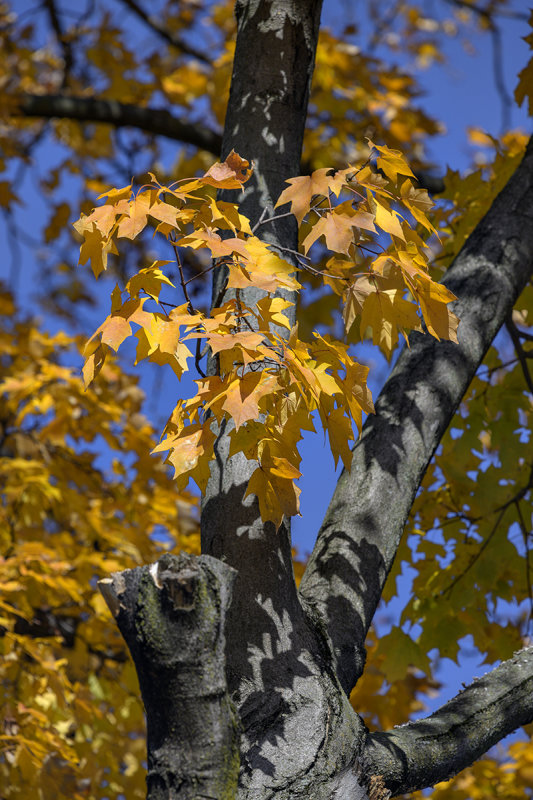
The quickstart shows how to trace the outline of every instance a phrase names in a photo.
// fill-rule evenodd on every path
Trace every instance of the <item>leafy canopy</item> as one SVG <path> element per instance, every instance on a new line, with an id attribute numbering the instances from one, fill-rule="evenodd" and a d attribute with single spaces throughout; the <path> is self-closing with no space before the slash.
<path id="1" fill-rule="evenodd" d="M 42 309 L 71 332 L 53 336 L 1 294 L 0 425 L 1 743 L 0 780 L 5 797 L 144 798 L 144 730 L 136 680 L 115 627 L 94 588 L 95 577 L 156 559 L 165 548 L 199 551 L 195 497 L 177 487 L 150 449 L 167 447 L 179 481 L 200 478 L 212 424 L 233 418 L 235 447 L 258 460 L 265 519 L 297 511 L 298 440 L 316 408 L 337 458 L 348 464 L 354 429 L 372 408 L 365 367 L 354 359 L 352 345 L 370 337 L 389 358 L 407 331 L 425 326 L 431 335 L 453 338 L 455 322 L 437 280 L 522 158 L 526 137 L 509 131 L 498 140 L 477 129 L 469 135 L 484 157 L 465 177 L 448 170 L 436 208 L 416 186 L 404 161 L 381 143 L 405 154 L 415 173 L 427 166 L 426 143 L 441 127 L 421 107 L 417 71 L 397 64 L 399 51 L 417 68 L 441 60 L 447 37 L 470 38 L 498 23 L 497 10 L 512 11 L 510 4 L 450 4 L 446 13 L 403 3 L 392 20 L 386 4 L 372 3 L 369 39 L 353 26 L 320 33 L 303 156 L 309 175 L 290 180 L 278 213 L 292 212 L 300 225 L 302 245 L 295 270 L 293 254 L 274 251 L 260 238 L 268 223 L 252 232 L 235 205 L 216 200 L 214 190 L 225 178 L 240 184 L 250 168 L 242 160 L 210 169 L 225 114 L 233 59 L 233 3 L 163 3 L 149 20 L 172 38 L 141 36 L 107 4 L 42 23 L 53 1 L 18 16 L 6 3 L 0 4 L 0 150 L 0 203 L 8 244 L 39 235 L 36 276 Z M 407 722 L 439 688 L 434 676 L 441 657 L 457 660 L 463 634 L 487 663 L 509 656 L 531 631 L 531 369 L 533 287 L 528 287 L 477 375 L 424 480 L 383 598 L 402 605 L 403 615 L 386 635 L 370 634 L 367 668 L 351 699 L 373 730 Z M 183 131 L 185 145 L 169 167 L 165 139 L 99 122 L 56 117 L 49 121 L 23 116 L 27 94 L 45 99 L 62 93 L 129 104 L 142 113 L 161 102 L 198 132 L 198 102 L 216 136 L 200 141 Z M 123 371 L 115 350 L 135 332 L 138 358 L 169 365 L 178 377 L 210 347 L 225 368 L 218 381 L 202 376 L 195 396 L 179 403 L 160 446 L 142 411 L 144 398 L 137 381 Z M 487 757 L 431 792 L 435 800 L 522 800 L 533 788 L 533 749 L 528 739 Z M 111 312 L 85 350 L 85 378 L 95 383 L 86 393 L 75 366 L 82 341 L 74 335 L 98 303 L 98 294 L 74 268 L 81 233 L 82 262 L 116 282 Z M 234 294 L 227 308 L 207 314 L 201 302 L 211 253 L 226 263 Z M 514 98 L 532 111 L 532 61 L 521 71 Z M 246 309 L 238 293 L 254 284 L 264 292 L 262 306 Z M 288 330 L 287 293 L 299 289 L 298 329 Z M 24 206 L 37 186 L 44 200 L 43 224 Z M 210 36 L 210 55 L 181 46 L 191 35 Z M 165 293 L 183 282 L 190 298 L 176 308 Z M 150 256 L 153 228 L 173 249 Z M 414 580 L 412 598 L 401 593 L 407 567 Z M 369 131 L 379 160 L 365 165 Z M 126 188 L 109 192 L 95 212 L 93 198 L 113 185 Z M 184 273 L 169 270 L 177 247 Z M 161 185 L 144 173 L 156 163 Z M 15 288 L 21 260 L 15 257 L 11 281 Z M 130 180 L 134 173 L 142 189 L 132 194 Z M 84 209 L 77 231 L 68 223 Z M 53 141 L 53 158 L 39 147 Z"/>
<path id="2" fill-rule="evenodd" d="M 149 224 L 174 247 L 185 303 L 172 307 L 158 302 L 163 285 L 174 286 L 164 271 L 169 261 L 156 261 L 132 275 L 122 292 L 117 284 L 111 296 L 111 312 L 85 347 L 84 379 L 89 386 L 105 363 L 106 356 L 134 334 L 137 338 L 136 363 L 144 359 L 172 367 L 179 380 L 188 368 L 196 349 L 196 365 L 207 347 L 218 363 L 217 374 L 200 377 L 195 396 L 178 402 L 166 426 L 165 437 L 153 452 L 168 451 L 179 489 L 185 488 L 190 477 L 205 492 L 216 433 L 214 424 L 232 420 L 230 455 L 240 452 L 258 463 L 246 490 L 258 498 L 262 519 L 280 525 L 283 515 L 292 516 L 299 512 L 300 456 L 296 447 L 303 430 L 314 430 L 313 412 L 317 411 L 337 465 L 339 457 L 350 468 L 354 425 L 361 429 L 363 415 L 374 411 L 366 380 L 368 368 L 353 360 L 347 344 L 315 332 L 312 342 L 303 341 L 284 313 L 295 304 L 280 294 L 301 289 L 294 266 L 256 235 L 236 204 L 218 201 L 212 189 L 238 189 L 248 180 L 252 171 L 248 162 L 232 151 L 224 163 L 216 163 L 199 179 L 184 179 L 165 187 L 155 180 L 132 195 L 132 185 L 100 195 L 107 201 L 74 224 L 83 241 L 79 263 L 90 261 L 96 278 L 107 268 L 108 254 L 119 254 L 119 239 L 135 239 Z M 373 340 L 390 357 L 400 335 L 425 327 L 434 337 L 456 339 L 457 319 L 447 306 L 455 296 L 430 277 L 425 242 L 396 207 L 430 233 L 437 233 L 425 213 L 432 205 L 426 192 L 413 186 L 413 173 L 399 152 L 369 142 L 371 151 L 378 150 L 376 165 L 386 179 L 366 165 L 339 170 L 321 168 L 310 175 L 289 180 L 276 205 L 289 205 L 304 235 L 298 269 L 323 277 L 343 300 L 345 333 L 349 333 L 358 317 L 361 336 L 371 329 Z M 226 287 L 234 296 L 208 314 L 193 309 L 180 259 L 181 248 L 206 249 L 216 264 L 227 269 Z M 327 272 L 314 265 L 309 254 L 314 244 L 323 238 L 325 243 Z M 252 306 L 246 305 L 241 294 L 251 286 L 265 295 Z M 155 302 L 157 310 L 148 310 L 149 300 Z M 263 226 L 277 217 L 259 220 Z"/>

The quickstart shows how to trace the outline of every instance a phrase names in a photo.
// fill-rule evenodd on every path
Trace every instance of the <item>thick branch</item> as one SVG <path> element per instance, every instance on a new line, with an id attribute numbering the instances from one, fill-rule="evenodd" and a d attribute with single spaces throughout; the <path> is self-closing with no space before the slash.
<path id="1" fill-rule="evenodd" d="M 239 767 L 239 729 L 229 697 L 225 678 L 224 629 L 235 573 L 230 567 L 210 557 L 182 554 L 178 557 L 166 555 L 153 565 L 117 573 L 99 582 L 99 587 L 128 645 L 137 671 L 147 719 L 147 747 L 148 753 L 147 800 L 189 800 L 200 797 L 213 797 L 229 800 L 235 796 Z"/>
<path id="2" fill-rule="evenodd" d="M 121 103 L 117 101 L 61 95 L 27 95 L 20 96 L 19 107 L 21 114 L 27 117 L 52 118 L 66 118 L 80 121 L 111 124 L 116 127 L 133 127 L 154 135 L 162 136 L 204 149 L 218 157 L 220 153 L 222 140 L 221 136 L 204 125 L 183 122 L 165 109 L 150 108 Z"/>
<path id="3" fill-rule="evenodd" d="M 421 789 L 450 778 L 471 764 L 491 747 L 520 726 L 533 722 L 533 646 L 517 653 L 509 660 L 473 683 L 429 717 L 394 729 L 388 732 L 368 734 L 365 753 L 367 766 L 371 773 L 381 775 L 393 796 Z"/>
<path id="4" fill-rule="evenodd" d="M 411 334 L 410 347 L 403 351 L 376 404 L 376 414 L 368 418 L 361 438 L 355 447 L 351 473 L 342 472 L 301 585 L 301 594 L 317 606 L 325 617 L 337 655 L 338 673 L 345 690 L 349 692 L 363 668 L 365 638 L 395 556 L 409 511 L 426 468 L 459 403 L 492 341 L 529 279 L 533 268 L 533 145 L 530 141 L 523 161 L 468 240 L 442 281 L 459 297 L 454 308 L 461 321 L 458 332 L 459 344 L 437 341 L 428 335 Z"/>

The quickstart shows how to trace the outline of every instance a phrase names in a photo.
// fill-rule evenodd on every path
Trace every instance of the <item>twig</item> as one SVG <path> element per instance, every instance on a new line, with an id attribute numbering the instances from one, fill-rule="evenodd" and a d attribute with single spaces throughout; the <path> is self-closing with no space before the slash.
<path id="1" fill-rule="evenodd" d="M 449 5 L 453 5 L 475 13 L 479 16 L 482 16 L 490 22 L 491 18 L 490 12 L 479 6 L 464 0 L 446 0 Z M 494 16 L 498 16 L 527 22 L 529 18 L 528 14 L 516 11 L 505 9 L 500 9 L 494 12 Z"/>
<path id="2" fill-rule="evenodd" d="M 503 504 L 495 509 L 492 513 L 500 512 L 498 517 L 491 531 L 477 552 L 473 557 L 463 572 L 454 578 L 447 588 L 440 592 L 441 596 L 450 592 L 460 579 L 462 579 L 477 561 L 484 551 L 494 535 L 501 521 L 505 512 L 511 505 L 516 504 L 524 497 L 533 486 L 533 464 L 532 464 L 527 484 L 524 486 L 512 497 Z"/>
<path id="3" fill-rule="evenodd" d="M 65 36 L 54 0 L 43 0 L 45 6 L 47 10 L 51 25 L 55 33 L 63 54 L 64 66 L 61 88 L 64 89 L 67 83 L 73 63 L 73 53 L 70 41 Z"/>
<path id="4" fill-rule="evenodd" d="M 462 573 L 456 576 L 448 586 L 439 593 L 440 596 L 450 593 L 454 587 L 470 570 L 478 560 L 492 539 L 496 532 L 506 510 L 507 506 L 504 506 L 501 510 L 491 531 L 477 552 L 472 558 Z"/>
<path id="5" fill-rule="evenodd" d="M 181 37 L 176 34 L 171 32 L 166 26 L 164 26 L 156 16 L 148 13 L 134 0 L 121 0 L 122 3 L 141 19 L 162 38 L 171 45 L 185 54 L 193 57 L 207 64 L 212 64 L 211 60 L 203 53 L 185 42 Z"/>
<path id="6" fill-rule="evenodd" d="M 265 219 L 262 218 L 266 210 L 266 208 L 258 221 L 252 229 L 252 233 L 255 233 L 256 229 L 260 226 L 277 220 L 285 217 L 292 216 L 292 212 L 288 212 L 281 214 Z"/>
<path id="7" fill-rule="evenodd" d="M 206 377 L 206 374 L 201 367 L 200 362 L 203 356 L 201 349 L 201 342 L 202 340 L 199 336 L 196 341 L 195 358 L 195 366 L 198 373 L 204 378 Z"/>
<path id="8" fill-rule="evenodd" d="M 513 320 L 513 324 L 515 327 L 517 334 L 519 337 L 528 341 L 533 341 L 533 334 L 518 328 L 514 322 Z"/>
<path id="9" fill-rule="evenodd" d="M 511 317 L 508 317 L 505 324 L 514 346 L 515 351 L 521 366 L 526 383 L 530 392 L 533 394 L 533 382 L 527 361 L 526 353 L 524 351 L 520 339 L 519 333 Z"/>
<path id="10" fill-rule="evenodd" d="M 511 127 L 511 110 L 513 105 L 513 101 L 508 92 L 505 83 L 502 56 L 501 33 L 499 28 L 491 22 L 490 30 L 493 48 L 493 68 L 495 85 L 500 98 L 501 106 L 501 132 L 502 134 Z"/>
<path id="11" fill-rule="evenodd" d="M 179 256 L 179 251 L 178 246 L 173 239 L 169 239 L 170 242 L 174 250 L 176 262 L 179 271 L 180 277 L 180 282 L 187 304 L 189 313 L 192 315 L 198 313 L 194 308 L 192 301 L 189 295 L 186 287 L 185 278 L 183 267 L 181 260 Z"/>
<path id="12" fill-rule="evenodd" d="M 526 567 L 526 584 L 529 602 L 529 611 L 528 618 L 526 622 L 526 630 L 533 615 L 533 592 L 531 582 L 531 567 L 530 560 L 529 535 L 519 502 L 515 502 L 517 513 L 524 540 Z"/>
<path id="13" fill-rule="evenodd" d="M 212 264 L 211 266 L 187 279 L 184 284 L 186 286 L 191 282 L 209 273 L 215 268 L 216 264 Z"/>

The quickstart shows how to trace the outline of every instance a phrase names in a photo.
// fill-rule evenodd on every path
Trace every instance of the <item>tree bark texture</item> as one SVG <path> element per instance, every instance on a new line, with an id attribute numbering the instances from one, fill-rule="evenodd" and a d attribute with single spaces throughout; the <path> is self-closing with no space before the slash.
<path id="1" fill-rule="evenodd" d="M 229 458 L 228 430 L 220 426 L 207 492 L 202 501 L 202 557 L 161 560 L 157 565 L 113 576 L 102 588 L 135 660 L 148 715 L 149 800 L 235 797 L 241 800 L 380 800 L 448 778 L 517 726 L 533 720 L 533 649 L 526 649 L 463 692 L 431 717 L 389 732 L 369 734 L 347 697 L 364 668 L 364 642 L 396 553 L 411 504 L 428 463 L 486 351 L 528 279 L 533 268 L 533 148 L 530 144 L 520 167 L 472 235 L 446 275 L 445 284 L 458 296 L 459 346 L 413 333 L 410 349 L 403 352 L 355 449 L 352 471 L 341 475 L 298 594 L 293 574 L 289 525 L 262 524 L 256 499 L 244 496 L 253 467 L 242 454 Z M 270 217 L 285 180 L 299 174 L 302 141 L 319 27 L 321 0 L 236 0 L 238 31 L 231 91 L 222 145 L 222 158 L 232 149 L 255 163 L 254 175 L 242 195 L 225 193 L 255 223 L 264 211 Z M 297 247 L 296 221 L 286 216 L 260 231 L 287 258 Z M 228 297 L 223 266 L 214 272 L 213 299 L 218 306 Z M 243 302 L 252 306 L 260 296 L 252 290 L 244 293 Z M 238 571 L 229 605 L 233 568 Z"/>
<path id="2" fill-rule="evenodd" d="M 239 770 L 239 723 L 227 689 L 224 650 L 224 627 L 236 571 L 219 561 L 204 555 L 197 559 L 185 553 L 177 557 L 166 555 L 153 565 L 117 573 L 99 582 L 99 587 L 130 650 L 138 675 L 147 721 L 147 749 L 148 753 L 147 796 L 150 800 L 192 800 L 196 798 L 214 798 L 230 800 L 235 796 Z"/>

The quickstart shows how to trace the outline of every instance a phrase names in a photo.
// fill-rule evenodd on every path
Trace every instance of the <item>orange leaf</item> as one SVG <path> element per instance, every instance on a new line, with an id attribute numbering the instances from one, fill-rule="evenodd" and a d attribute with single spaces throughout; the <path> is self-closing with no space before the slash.
<path id="1" fill-rule="evenodd" d="M 249 161 L 241 158 L 233 149 L 224 162 L 217 162 L 208 170 L 200 180 L 201 183 L 213 186 L 217 188 L 234 189 L 238 189 L 242 188 L 242 184 L 248 180 L 252 173 Z"/>

